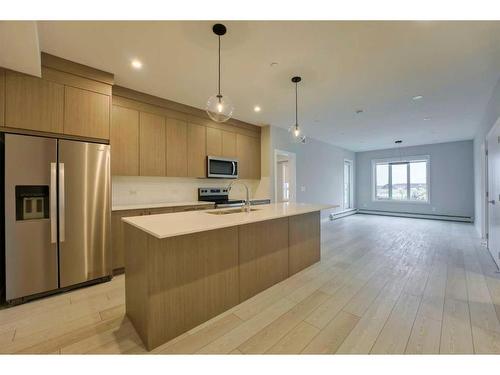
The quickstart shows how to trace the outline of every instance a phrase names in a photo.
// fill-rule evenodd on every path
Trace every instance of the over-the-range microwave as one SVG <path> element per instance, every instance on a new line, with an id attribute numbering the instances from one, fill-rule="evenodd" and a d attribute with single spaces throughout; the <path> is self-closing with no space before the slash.
<path id="1" fill-rule="evenodd" d="M 233 158 L 226 158 L 215 156 L 207 156 L 207 177 L 211 178 L 215 178 L 234 179 L 238 178 L 238 160 Z"/>

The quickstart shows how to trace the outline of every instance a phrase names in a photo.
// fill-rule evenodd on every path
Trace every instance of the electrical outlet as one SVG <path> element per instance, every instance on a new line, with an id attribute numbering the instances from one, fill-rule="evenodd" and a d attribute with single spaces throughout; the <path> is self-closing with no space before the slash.
<path id="1" fill-rule="evenodd" d="M 334 219 L 334 214 L 332 213 L 330 214 L 329 215 L 329 220 L 333 221 Z"/>
<path id="2" fill-rule="evenodd" d="M 436 207 L 432 207 L 432 212 L 435 212 L 436 211 Z"/>

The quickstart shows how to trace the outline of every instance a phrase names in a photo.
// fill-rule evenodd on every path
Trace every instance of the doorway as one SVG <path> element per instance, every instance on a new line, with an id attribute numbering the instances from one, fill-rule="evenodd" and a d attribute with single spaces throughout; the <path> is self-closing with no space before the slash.
<path id="1" fill-rule="evenodd" d="M 352 160 L 344 159 L 344 179 L 343 202 L 343 209 L 348 210 L 353 208 L 353 164 Z"/>
<path id="2" fill-rule="evenodd" d="M 487 246 L 496 264 L 500 267 L 500 118 L 487 135 L 485 145 L 486 146 L 484 151 L 486 168 L 484 170 L 484 184 L 486 188 L 484 197 L 485 207 L 485 220 Z"/>
<path id="3" fill-rule="evenodd" d="M 275 150 L 274 158 L 275 190 L 275 202 L 279 203 L 286 202 L 296 202 L 296 155 L 291 152 L 279 150 Z"/>

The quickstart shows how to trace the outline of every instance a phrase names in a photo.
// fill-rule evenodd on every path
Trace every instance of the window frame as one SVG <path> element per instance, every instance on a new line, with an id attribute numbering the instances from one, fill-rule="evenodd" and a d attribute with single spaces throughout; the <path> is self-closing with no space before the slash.
<path id="1" fill-rule="evenodd" d="M 417 155 L 415 156 L 409 156 L 378 159 L 372 159 L 372 202 L 381 202 L 405 204 L 424 204 L 431 205 L 431 185 L 430 174 L 431 164 L 429 155 Z M 391 164 L 407 163 L 407 196 L 410 197 L 411 186 L 410 185 L 410 163 L 419 161 L 423 162 L 425 161 L 427 165 L 426 171 L 427 189 L 427 201 L 420 201 L 408 199 L 402 200 L 392 199 L 392 168 Z M 389 164 L 388 178 L 389 192 L 389 198 L 377 198 L 376 193 L 376 180 L 377 182 L 376 168 L 377 164 Z"/>

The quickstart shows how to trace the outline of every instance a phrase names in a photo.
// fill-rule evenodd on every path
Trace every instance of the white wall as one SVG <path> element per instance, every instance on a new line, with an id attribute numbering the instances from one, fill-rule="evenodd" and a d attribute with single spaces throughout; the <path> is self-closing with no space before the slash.
<path id="1" fill-rule="evenodd" d="M 269 161 L 270 165 L 270 190 L 272 199 L 274 199 L 274 155 L 274 150 L 277 149 L 295 153 L 296 155 L 296 162 L 297 202 L 318 203 L 336 204 L 342 206 L 343 200 L 343 163 L 345 158 L 351 160 L 355 163 L 356 155 L 354 152 L 320 141 L 313 139 L 308 139 L 306 144 L 298 144 L 292 143 L 287 130 L 274 126 L 270 126 L 270 132 L 269 153 L 271 156 Z M 341 211 L 343 207 L 335 210 L 333 211 Z M 324 212 L 325 217 L 330 212 Z M 354 200 L 354 205 L 356 208 L 356 200 Z"/>
<path id="2" fill-rule="evenodd" d="M 475 225 L 479 235 L 484 236 L 481 230 L 484 218 L 484 206 L 482 203 L 482 173 L 481 162 L 482 154 L 481 147 L 487 134 L 500 116 L 500 79 L 494 88 L 490 99 L 485 109 L 483 117 L 473 142 L 474 168 L 474 193 L 475 215 Z"/>
<path id="3" fill-rule="evenodd" d="M 444 215 L 474 217 L 474 191 L 473 178 L 474 174 L 473 161 L 473 141 L 461 141 L 409 147 L 403 147 L 399 149 L 390 149 L 356 153 L 356 164 L 357 208 L 362 209 Z M 372 200 L 372 159 L 399 157 L 400 154 L 406 156 L 430 155 L 430 204 L 417 203 L 381 202 Z"/>

